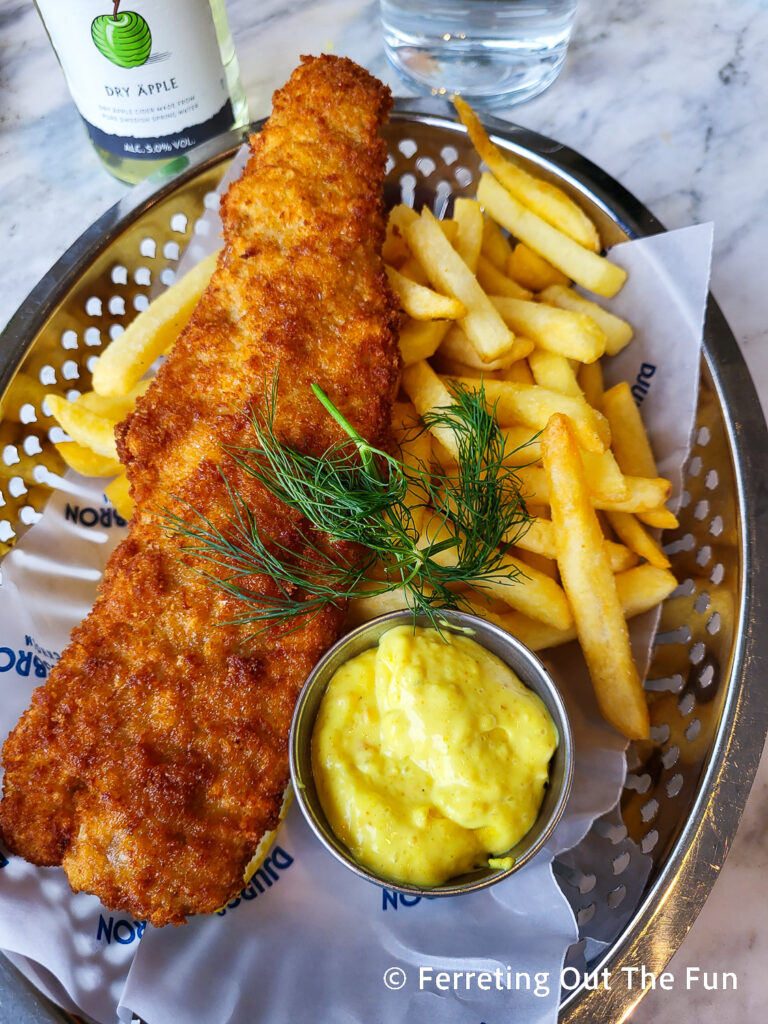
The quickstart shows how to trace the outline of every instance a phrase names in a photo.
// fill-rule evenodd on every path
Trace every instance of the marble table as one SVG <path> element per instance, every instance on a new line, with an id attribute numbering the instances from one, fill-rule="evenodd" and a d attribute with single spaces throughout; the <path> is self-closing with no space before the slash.
<path id="1" fill-rule="evenodd" d="M 754 0 L 682 0 L 672 5 L 663 0 L 582 0 L 568 57 L 562 75 L 549 91 L 523 106 L 497 109 L 496 114 L 552 137 L 581 152 L 626 186 L 670 228 L 710 220 L 715 224 L 712 289 L 736 335 L 766 409 L 768 405 L 768 319 L 766 305 L 765 239 L 768 227 L 768 8 Z M 104 171 L 88 143 L 33 5 L 0 0 L 0 219 L 4 238 L 0 253 L 0 323 L 4 323 L 37 280 L 85 227 L 128 190 Z M 762 1019 L 768 990 L 765 880 L 768 868 L 768 761 L 764 758 L 742 824 L 726 864 L 705 907 L 669 968 L 682 977 L 687 966 L 738 973 L 738 991 L 657 991 L 649 993 L 632 1015 L 633 1024 L 647 1024 L 659 1018 L 722 1024 Z M 353 0 L 227 1 L 252 117 L 267 113 L 272 90 L 283 82 L 302 53 L 328 51 L 351 56 L 388 82 L 396 93 L 408 93 L 383 56 L 375 3 Z"/>

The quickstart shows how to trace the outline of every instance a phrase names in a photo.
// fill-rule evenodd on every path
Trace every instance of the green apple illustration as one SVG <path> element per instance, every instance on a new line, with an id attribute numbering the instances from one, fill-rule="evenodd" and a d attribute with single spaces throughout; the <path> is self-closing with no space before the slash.
<path id="1" fill-rule="evenodd" d="M 115 65 L 125 68 L 141 66 L 146 62 L 150 55 L 152 40 L 149 26 L 143 17 L 135 12 L 125 11 L 118 13 L 118 8 L 121 0 L 115 0 L 112 14 L 99 16 L 92 21 L 91 33 L 94 44 L 103 55 Z"/>

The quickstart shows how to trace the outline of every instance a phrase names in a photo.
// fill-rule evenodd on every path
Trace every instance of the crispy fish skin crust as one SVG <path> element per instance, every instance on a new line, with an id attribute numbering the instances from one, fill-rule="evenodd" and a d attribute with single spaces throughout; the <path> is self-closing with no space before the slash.
<path id="1" fill-rule="evenodd" d="M 287 739 L 294 702 L 307 673 L 340 632 L 344 609 L 330 608 L 293 633 L 285 622 L 250 640 L 251 628 L 226 624 L 244 607 L 199 577 L 195 560 L 161 526 L 154 510 L 161 505 L 191 520 L 194 507 L 225 531 L 228 501 L 219 466 L 247 500 L 262 534 L 301 552 L 300 518 L 277 503 L 220 448 L 253 443 L 247 407 L 264 408 L 265 385 L 279 367 L 278 432 L 286 442 L 320 456 L 341 434 L 309 390 L 315 380 L 368 440 L 386 447 L 398 373 L 397 312 L 382 268 L 384 144 L 377 133 L 390 108 L 389 90 L 347 59 L 307 58 L 275 96 L 273 114 L 265 129 L 251 140 L 252 154 L 243 177 L 232 185 L 221 205 L 226 248 L 192 320 L 132 416 L 118 428 L 118 444 L 139 510 L 108 564 L 97 601 L 3 748 L 5 775 L 0 827 L 9 850 L 41 865 L 62 864 L 73 888 L 97 894 L 106 905 L 159 925 L 183 922 L 188 914 L 215 911 L 242 888 L 244 870 L 263 832 L 275 828 L 288 779 Z M 251 577 L 256 593 L 277 593 L 269 578 Z"/>

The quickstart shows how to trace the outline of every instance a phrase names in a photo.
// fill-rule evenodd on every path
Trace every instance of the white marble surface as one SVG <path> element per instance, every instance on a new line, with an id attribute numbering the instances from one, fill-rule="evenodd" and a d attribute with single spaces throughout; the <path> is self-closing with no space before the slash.
<path id="1" fill-rule="evenodd" d="M 670 228 L 710 219 L 716 224 L 712 288 L 735 333 L 756 382 L 764 409 L 768 407 L 768 319 L 764 244 L 768 228 L 768 8 L 761 0 L 677 0 L 581 0 L 570 50 L 562 76 L 547 93 L 525 105 L 496 112 L 564 142 L 596 162 L 642 200 Z M 20 0 L 0 0 L 0 223 L 5 231 L 0 252 L 0 323 L 4 323 L 37 280 L 85 227 L 128 190 L 103 171 L 81 128 L 53 54 L 33 6 Z M 764 758 L 743 822 L 726 865 L 706 906 L 670 966 L 681 977 L 687 966 L 738 972 L 738 992 L 653 992 L 635 1009 L 633 1024 L 673 1018 L 711 1024 L 762 1020 L 768 995 L 765 879 L 768 874 L 768 759 Z M 270 92 L 284 81 L 301 53 L 329 50 L 355 58 L 389 82 L 397 93 L 407 92 L 382 56 L 376 3 L 351 0 L 229 1 L 228 8 L 253 117 L 268 112 Z"/>

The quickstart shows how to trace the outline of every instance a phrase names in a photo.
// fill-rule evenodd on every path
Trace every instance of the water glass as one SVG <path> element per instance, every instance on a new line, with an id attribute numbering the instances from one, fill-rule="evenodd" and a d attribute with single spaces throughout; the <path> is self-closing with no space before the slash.
<path id="1" fill-rule="evenodd" d="M 485 105 L 520 102 L 539 94 L 555 80 L 563 64 L 572 28 L 577 0 L 379 0 L 386 55 L 401 75 L 420 91 L 438 95 L 460 94 L 469 101 Z"/>

